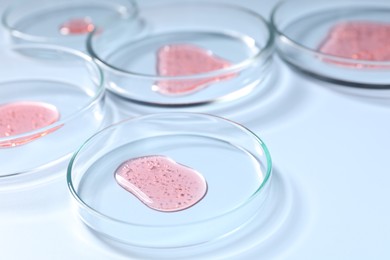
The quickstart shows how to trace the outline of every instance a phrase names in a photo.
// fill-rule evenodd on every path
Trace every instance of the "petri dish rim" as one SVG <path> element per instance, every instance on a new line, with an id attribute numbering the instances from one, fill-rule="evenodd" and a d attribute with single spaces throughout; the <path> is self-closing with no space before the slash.
<path id="1" fill-rule="evenodd" d="M 7 7 L 5 11 L 3 12 L 1 22 L 4 28 L 12 35 L 18 38 L 37 43 L 50 43 L 53 37 L 49 37 L 39 36 L 27 33 L 20 30 L 13 26 L 9 23 L 9 17 L 13 12 L 17 11 L 19 7 L 23 5 L 25 3 L 30 1 L 28 0 L 21 0 Z M 128 19 L 135 19 L 138 15 L 138 6 L 135 0 L 125 0 L 129 2 L 132 11 L 130 17 L 129 15 Z"/>
<path id="2" fill-rule="evenodd" d="M 213 3 L 201 1 L 202 2 L 189 1 L 184 2 L 180 2 L 168 4 L 157 4 L 152 7 L 147 7 L 144 9 L 154 9 L 161 6 L 166 7 L 173 6 L 177 7 L 192 6 L 225 8 L 242 12 L 255 18 L 266 27 L 269 35 L 263 48 L 259 50 L 256 54 L 238 63 L 232 65 L 227 68 L 204 73 L 199 73 L 190 75 L 174 76 L 161 76 L 154 74 L 149 74 L 139 73 L 122 69 L 107 62 L 98 55 L 94 49 L 93 44 L 93 38 L 99 31 L 98 27 L 88 34 L 86 42 L 87 51 L 92 58 L 99 64 L 119 74 L 142 79 L 159 80 L 186 80 L 207 78 L 219 76 L 225 74 L 237 72 L 243 70 L 262 58 L 266 59 L 273 54 L 272 53 L 274 40 L 274 33 L 269 23 L 259 14 L 249 9 L 232 4 L 220 3 Z M 223 33 L 231 34 L 228 31 Z"/>
<path id="3" fill-rule="evenodd" d="M 350 64 L 356 64 L 368 66 L 390 66 L 390 61 L 374 61 L 359 59 L 351 59 L 325 53 L 308 47 L 302 44 L 298 41 L 286 35 L 283 30 L 279 25 L 277 21 L 280 9 L 286 4 L 291 4 L 291 2 L 300 2 L 303 0 L 283 0 L 278 3 L 272 10 L 270 18 L 270 22 L 272 29 L 275 33 L 275 37 L 281 37 L 284 43 L 288 44 L 305 53 L 309 54 L 314 55 L 321 58 L 338 62 L 342 62 Z M 361 8 L 365 10 L 368 8 L 371 10 L 379 10 L 383 11 L 383 8 L 379 9 L 375 8 L 371 6 L 369 1 L 365 2 L 365 7 L 350 6 L 349 10 Z M 387 4 L 385 9 L 390 12 L 390 4 Z M 340 1 L 334 0 L 330 0 L 326 2 L 338 2 Z M 337 9 L 342 9 L 341 7 Z"/>
<path id="4" fill-rule="evenodd" d="M 0 142 L 10 141 L 15 139 L 24 138 L 36 134 L 47 131 L 54 128 L 59 127 L 65 124 L 69 121 L 76 117 L 80 114 L 87 110 L 97 102 L 103 97 L 105 88 L 103 83 L 104 81 L 103 74 L 100 68 L 93 61 L 91 57 L 84 53 L 80 51 L 72 49 L 66 47 L 42 44 L 41 45 L 33 44 L 35 45 L 25 44 L 10 47 L 11 50 L 42 50 L 59 51 L 67 54 L 77 58 L 86 62 L 96 70 L 98 78 L 96 94 L 91 98 L 87 104 L 73 113 L 65 117 L 50 125 L 38 129 L 20 134 L 7 137 L 0 137 Z M 17 82 L 29 82 L 28 78 L 23 80 L 17 80 L 0 82 L 0 85 L 11 84 Z"/>
<path id="5" fill-rule="evenodd" d="M 252 199 L 259 195 L 270 181 L 272 173 L 272 160 L 268 149 L 264 142 L 253 132 L 244 126 L 240 124 L 224 118 L 217 116 L 204 113 L 177 112 L 175 113 L 164 113 L 152 114 L 126 119 L 105 128 L 95 134 L 85 141 L 73 155 L 68 165 L 66 179 L 68 188 L 76 202 L 90 213 L 100 218 L 117 223 L 125 224 L 131 226 L 150 228 L 160 228 L 188 226 L 220 218 L 233 213 L 251 202 Z M 265 155 L 267 166 L 265 176 L 261 184 L 251 196 L 244 202 L 236 206 L 231 210 L 210 218 L 177 225 L 148 225 L 124 221 L 111 217 L 96 210 L 82 200 L 74 187 L 72 177 L 72 172 L 73 165 L 78 155 L 87 144 L 102 133 L 128 122 L 135 120 L 144 119 L 161 115 L 195 115 L 203 117 L 210 117 L 224 122 L 236 127 L 247 134 L 253 137 L 254 141 L 260 145 Z"/>

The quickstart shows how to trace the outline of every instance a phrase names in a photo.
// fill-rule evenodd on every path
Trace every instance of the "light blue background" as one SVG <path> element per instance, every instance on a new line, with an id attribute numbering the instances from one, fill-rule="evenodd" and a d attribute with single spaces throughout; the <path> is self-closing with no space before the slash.
<path id="1" fill-rule="evenodd" d="M 256 132 L 267 144 L 273 158 L 277 179 L 289 186 L 288 191 L 282 190 L 288 197 L 288 213 L 276 232 L 262 243 L 256 243 L 256 229 L 248 239 L 232 247 L 219 249 L 201 258 L 258 259 L 390 259 L 390 185 L 390 90 L 360 90 L 334 86 L 302 76 L 275 59 L 274 78 L 259 98 L 252 98 L 244 105 L 216 108 L 214 112 L 240 122 Z M 0 193 L 0 259 L 122 259 L 135 258 L 135 255 L 127 255 L 107 246 L 86 231 L 72 209 L 71 197 L 67 190 L 64 171 L 62 178 L 33 189 Z M 257 1 L 241 0 L 239 4 L 251 8 L 268 17 L 273 1 L 261 0 Z M 125 110 L 111 107 L 116 119 L 147 112 L 135 105 L 128 105 Z M 11 62 L 3 58 L 0 49 L 0 68 Z M 2 30 L 0 41 L 2 47 L 6 42 L 6 33 Z M 4 9 L 9 0 L 0 0 L 0 10 Z M 115 103 L 110 95 L 109 105 Z M 5 163 L 0 157 L 0 166 Z"/>

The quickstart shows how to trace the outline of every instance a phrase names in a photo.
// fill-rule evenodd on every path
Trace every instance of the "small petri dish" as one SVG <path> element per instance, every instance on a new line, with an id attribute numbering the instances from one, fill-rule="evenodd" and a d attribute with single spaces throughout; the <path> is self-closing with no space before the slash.
<path id="1" fill-rule="evenodd" d="M 268 73 L 273 47 L 273 35 L 267 22 L 259 14 L 244 8 L 225 4 L 198 2 L 165 1 L 161 3 L 147 4 L 139 8 L 139 15 L 136 23 L 116 23 L 105 28 L 95 30 L 87 39 L 87 50 L 104 71 L 106 87 L 111 91 L 134 102 L 158 106 L 184 106 L 199 105 L 222 101 L 230 101 L 249 94 L 255 88 L 259 87 Z"/>
<path id="2" fill-rule="evenodd" d="M 104 88 L 102 84 L 102 74 L 100 70 L 90 57 L 81 52 L 63 47 L 47 45 L 34 45 L 13 46 L 3 49 L 1 55 L 5 64 L 0 73 L 1 80 L 0 85 L 0 156 L 2 164 L 0 174 L 0 183 L 6 183 L 33 182 L 43 176 L 50 178 L 55 176 L 53 169 L 70 158 L 79 145 L 99 129 L 104 121 Z"/>
<path id="3" fill-rule="evenodd" d="M 84 1 L 72 0 L 40 0 L 32 1 L 24 0 L 13 2 L 5 11 L 2 18 L 3 25 L 8 31 L 14 43 L 19 43 L 58 44 L 64 46 L 80 50 L 85 50 L 85 43 L 86 35 L 96 27 L 102 24 L 121 20 L 132 21 L 137 15 L 137 7 L 135 1 L 131 0 L 112 0 L 108 1 L 102 0 L 88 0 Z"/>
<path id="4" fill-rule="evenodd" d="M 324 80 L 358 87 L 379 88 L 390 86 L 390 53 L 386 44 L 390 41 L 390 2 L 385 0 L 329 0 L 325 1 L 294 0 L 280 2 L 275 8 L 271 16 L 271 22 L 275 32 L 277 50 L 285 61 L 294 67 L 313 76 Z"/>
<path id="5" fill-rule="evenodd" d="M 80 219 L 99 236 L 134 247 L 155 248 L 160 249 L 188 247 L 213 242 L 227 237 L 256 220 L 255 214 L 260 212 L 268 196 L 271 179 L 271 157 L 264 143 L 253 133 L 242 126 L 222 118 L 204 114 L 182 113 L 154 114 L 133 118 L 108 127 L 91 137 L 74 155 L 69 165 L 67 178 L 69 190 L 73 196 Z M 120 186 L 116 180 L 115 173 L 126 161 L 153 156 L 164 156 L 197 171 L 204 179 L 207 184 L 207 194 L 193 206 L 182 210 L 166 212 L 150 208 L 135 196 Z M 133 183 L 143 191 L 141 186 Z M 147 170 L 141 173 L 146 176 Z"/>

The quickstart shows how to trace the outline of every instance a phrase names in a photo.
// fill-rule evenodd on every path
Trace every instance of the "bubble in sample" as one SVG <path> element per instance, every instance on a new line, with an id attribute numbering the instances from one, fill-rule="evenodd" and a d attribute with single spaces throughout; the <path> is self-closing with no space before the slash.
<path id="1" fill-rule="evenodd" d="M 207 183 L 201 174 L 194 170 L 186 166 L 180 164 L 168 157 L 156 155 L 157 156 L 147 156 L 127 160 L 119 166 L 115 173 L 115 179 L 120 186 L 134 195 L 147 206 L 153 209 L 166 212 L 179 211 L 191 207 L 201 200 L 205 195 L 207 191 Z"/>

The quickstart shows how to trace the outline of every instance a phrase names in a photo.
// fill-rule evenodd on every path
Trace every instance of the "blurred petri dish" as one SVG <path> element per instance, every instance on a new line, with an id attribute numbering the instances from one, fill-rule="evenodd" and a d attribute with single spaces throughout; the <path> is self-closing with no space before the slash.
<path id="1" fill-rule="evenodd" d="M 171 1 L 166 1 L 159 3 L 152 3 L 146 4 L 139 8 L 139 15 L 135 23 L 116 23 L 100 30 L 96 29 L 87 39 L 87 50 L 104 71 L 106 87 L 111 91 L 134 102 L 158 106 L 184 106 L 199 105 L 222 101 L 230 101 L 249 94 L 255 88 L 261 87 L 261 83 L 268 73 L 271 61 L 273 46 L 273 35 L 267 22 L 259 15 L 251 10 L 227 4 Z"/>
<path id="2" fill-rule="evenodd" d="M 108 1 L 102 0 L 88 0 L 84 1 L 72 0 L 39 0 L 33 1 L 23 0 L 21 1 L 14 1 L 5 11 L 2 18 L 3 25 L 8 31 L 14 43 L 19 43 L 58 44 L 64 46 L 80 50 L 85 50 L 85 43 L 86 35 L 96 27 L 102 24 L 121 20 L 132 21 L 137 15 L 137 7 L 134 0 L 112 0 Z"/>
<path id="3" fill-rule="evenodd" d="M 271 16 L 271 21 L 275 34 L 275 44 L 280 55 L 286 62 L 298 69 L 311 75 L 324 80 L 358 87 L 379 88 L 390 86 L 390 52 L 387 53 L 390 36 L 390 2 L 383 0 L 333 0 L 325 1 L 293 0 L 280 2 L 274 9 Z"/>
<path id="4" fill-rule="evenodd" d="M 268 195 L 271 179 L 271 160 L 268 150 L 262 141 L 248 129 L 225 119 L 205 114 L 183 113 L 163 113 L 143 116 L 127 120 L 111 126 L 91 137 L 74 155 L 69 165 L 67 178 L 69 190 L 73 196 L 79 216 L 97 235 L 137 247 L 165 249 L 193 246 L 212 242 L 226 237 L 257 220 L 255 214 L 261 212 Z M 142 158 L 151 155 L 165 156 L 200 173 L 207 183 L 207 193 L 198 203 L 184 210 L 172 212 L 163 212 L 152 209 L 121 187 L 115 180 L 114 173 L 123 162 L 129 159 Z"/>
<path id="5" fill-rule="evenodd" d="M 2 59 L 8 66 L 4 66 L 0 72 L 1 81 L 0 86 L 0 155 L 1 161 L 0 182 L 5 183 L 17 183 L 21 180 L 28 183 L 33 182 L 40 176 L 55 177 L 54 168 L 69 158 L 78 147 L 83 142 L 101 127 L 104 117 L 104 88 L 102 84 L 102 75 L 100 70 L 90 57 L 81 52 L 63 47 L 47 45 L 19 45 L 6 48 L 2 50 Z"/>

